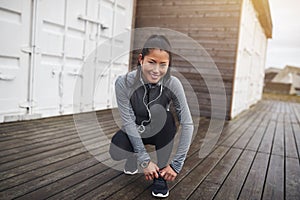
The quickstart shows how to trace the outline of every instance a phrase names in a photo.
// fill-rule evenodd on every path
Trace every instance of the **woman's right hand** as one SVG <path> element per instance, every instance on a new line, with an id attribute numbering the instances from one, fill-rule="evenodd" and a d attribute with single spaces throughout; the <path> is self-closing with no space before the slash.
<path id="1" fill-rule="evenodd" d="M 146 180 L 153 180 L 155 178 L 159 178 L 159 173 L 158 175 L 159 170 L 158 166 L 154 163 L 150 161 L 148 165 L 149 166 L 143 169 L 143 170 L 145 177 Z"/>

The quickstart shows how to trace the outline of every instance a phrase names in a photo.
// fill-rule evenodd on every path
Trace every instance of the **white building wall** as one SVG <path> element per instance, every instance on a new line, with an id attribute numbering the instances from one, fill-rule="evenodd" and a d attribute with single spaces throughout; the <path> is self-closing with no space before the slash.
<path id="1" fill-rule="evenodd" d="M 233 94 L 231 112 L 231 118 L 233 118 L 243 111 L 247 109 L 261 99 L 263 88 L 264 71 L 265 65 L 266 56 L 267 38 L 261 25 L 258 20 L 256 12 L 251 1 L 252 0 L 243 0 L 242 12 L 238 45 L 237 62 L 236 62 Z"/>
<path id="2" fill-rule="evenodd" d="M 11 0 L 1 0 L 0 5 L 0 24 L 1 28 L 0 37 L 0 122 L 51 116 L 109 108 L 113 106 L 112 101 L 113 95 L 112 91 L 115 78 L 120 74 L 126 73 L 128 69 L 129 53 L 116 60 L 112 60 L 119 48 L 121 52 L 130 48 L 130 35 L 126 34 L 121 38 L 115 39 L 115 36 L 123 32 L 130 30 L 132 21 L 133 7 L 133 0 Z M 80 91 L 78 96 L 74 96 L 74 90 Z"/>

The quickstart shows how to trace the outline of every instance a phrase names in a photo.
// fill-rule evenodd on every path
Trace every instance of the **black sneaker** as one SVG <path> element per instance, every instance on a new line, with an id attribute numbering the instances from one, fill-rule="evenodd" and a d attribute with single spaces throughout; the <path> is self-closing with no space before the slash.
<path id="1" fill-rule="evenodd" d="M 138 173 L 137 161 L 136 157 L 132 157 L 128 159 L 127 160 L 125 164 L 124 169 L 125 170 L 123 170 L 125 174 L 129 175 L 133 175 Z"/>
<path id="2" fill-rule="evenodd" d="M 169 193 L 168 185 L 167 184 L 166 180 L 165 180 L 161 177 L 160 176 L 157 180 L 156 177 L 153 182 L 152 189 L 152 194 L 154 197 L 158 197 L 163 198 L 168 197 Z"/>

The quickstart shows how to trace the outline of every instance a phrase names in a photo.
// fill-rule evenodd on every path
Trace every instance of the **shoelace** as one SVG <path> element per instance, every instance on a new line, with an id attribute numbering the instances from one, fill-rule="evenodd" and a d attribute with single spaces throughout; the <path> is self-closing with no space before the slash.
<path id="1" fill-rule="evenodd" d="M 155 185 L 160 187 L 161 188 L 165 188 L 166 184 L 166 181 L 161 177 L 157 178 L 159 179 L 154 179 L 154 183 Z"/>

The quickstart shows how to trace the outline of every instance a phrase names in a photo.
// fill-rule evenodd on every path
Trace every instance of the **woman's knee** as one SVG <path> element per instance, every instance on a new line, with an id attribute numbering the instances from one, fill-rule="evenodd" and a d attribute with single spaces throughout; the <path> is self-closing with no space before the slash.
<path id="1" fill-rule="evenodd" d="M 131 144 L 129 140 L 127 135 L 121 130 L 120 130 L 112 137 L 110 146 L 109 151 L 110 155 L 112 159 L 118 161 L 126 158 L 127 157 L 129 152 L 133 152 L 133 149 Z"/>
<path id="2" fill-rule="evenodd" d="M 176 132 L 177 131 L 176 128 L 175 122 L 173 116 L 169 111 L 168 113 L 168 117 L 165 124 L 163 128 L 160 132 L 155 135 L 155 143 L 156 149 L 159 149 L 164 147 L 168 145 L 170 145 L 172 146 L 174 138 L 175 138 Z"/>

